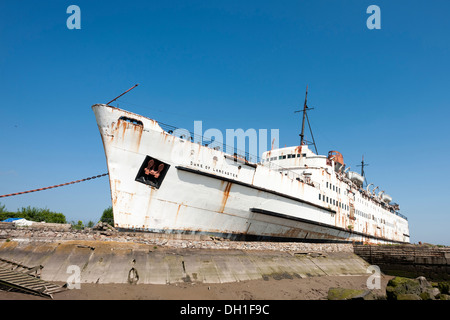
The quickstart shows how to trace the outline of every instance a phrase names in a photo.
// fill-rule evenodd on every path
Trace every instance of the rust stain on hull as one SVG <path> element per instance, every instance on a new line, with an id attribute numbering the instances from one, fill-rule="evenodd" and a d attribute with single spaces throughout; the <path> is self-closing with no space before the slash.
<path id="1" fill-rule="evenodd" d="M 227 182 L 227 184 L 226 184 L 221 203 L 221 206 L 218 212 L 221 213 L 223 213 L 229 196 L 230 191 L 232 184 L 231 182 Z"/>
<path id="2" fill-rule="evenodd" d="M 174 221 L 175 219 L 175 224 L 177 222 L 179 214 L 182 204 L 179 204 L 177 210 L 176 215 Z"/>
<path id="3" fill-rule="evenodd" d="M 138 152 L 140 148 L 140 145 L 143 131 L 143 127 L 141 126 L 134 126 L 133 129 L 135 132 L 137 137 L 136 146 L 136 152 Z"/>

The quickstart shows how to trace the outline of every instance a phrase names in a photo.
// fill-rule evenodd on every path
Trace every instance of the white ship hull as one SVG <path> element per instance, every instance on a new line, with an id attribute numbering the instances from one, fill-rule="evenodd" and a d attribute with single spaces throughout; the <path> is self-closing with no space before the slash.
<path id="1" fill-rule="evenodd" d="M 408 242 L 408 229 L 395 231 L 397 224 L 392 228 L 366 225 L 360 227 L 343 209 L 324 204 L 318 196 L 322 191 L 319 185 L 298 180 L 290 172 L 282 173 L 264 165 L 238 161 L 220 151 L 177 137 L 164 131 L 156 121 L 116 108 L 105 105 L 94 105 L 93 107 L 104 145 L 109 175 L 115 226 L 122 229 L 166 233 L 202 233 L 234 239 L 262 239 L 310 241 L 390 243 L 397 242 Z"/>

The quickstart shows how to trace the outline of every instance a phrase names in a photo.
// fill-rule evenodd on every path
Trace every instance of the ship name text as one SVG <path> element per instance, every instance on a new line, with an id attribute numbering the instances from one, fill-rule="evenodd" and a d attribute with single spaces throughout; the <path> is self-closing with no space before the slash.
<path id="1" fill-rule="evenodd" d="M 229 171 L 224 170 L 215 168 L 210 166 L 202 163 L 195 163 L 194 161 L 190 161 L 190 165 L 194 167 L 203 169 L 216 173 L 236 178 L 238 177 L 238 175 Z"/>

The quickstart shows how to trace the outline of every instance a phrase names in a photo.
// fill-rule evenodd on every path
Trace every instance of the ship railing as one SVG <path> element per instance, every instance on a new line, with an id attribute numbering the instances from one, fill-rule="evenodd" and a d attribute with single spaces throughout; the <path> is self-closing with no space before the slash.
<path id="1" fill-rule="evenodd" d="M 199 135 L 185 129 L 178 128 L 174 126 L 158 122 L 161 128 L 168 133 L 179 138 L 193 142 L 212 149 L 226 153 L 226 154 L 241 158 L 248 162 L 256 164 L 260 162 L 260 157 L 257 156 L 245 151 L 238 149 L 234 146 L 231 146 L 219 141 L 207 139 L 201 135 Z"/>
<path id="2" fill-rule="evenodd" d="M 393 212 L 398 216 L 406 220 L 407 220 L 409 219 L 405 216 L 401 214 L 397 211 Z"/>
<path id="3" fill-rule="evenodd" d="M 199 135 L 185 129 L 178 128 L 174 126 L 158 122 L 158 123 L 163 130 L 168 133 L 179 138 L 190 141 L 215 150 L 223 152 L 228 155 L 252 164 L 261 164 L 260 157 L 238 149 L 234 146 L 230 146 L 222 142 L 219 142 L 214 140 L 206 139 L 201 135 Z M 319 189 L 319 183 L 312 181 L 310 178 L 286 168 L 272 162 L 266 162 L 262 165 L 272 170 L 277 171 L 293 180 L 301 181 L 301 182 L 309 184 Z"/>

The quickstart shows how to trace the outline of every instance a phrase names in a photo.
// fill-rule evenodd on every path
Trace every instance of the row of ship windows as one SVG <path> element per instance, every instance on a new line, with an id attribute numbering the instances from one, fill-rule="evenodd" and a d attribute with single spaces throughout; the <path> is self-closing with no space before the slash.
<path id="1" fill-rule="evenodd" d="M 374 215 L 371 215 L 359 210 L 355 210 L 356 215 L 358 215 L 362 217 L 376 221 L 376 219 Z M 392 223 L 386 222 L 386 220 L 384 219 L 378 218 L 379 222 L 384 224 L 390 227 L 394 227 L 394 224 Z"/>
<path id="2" fill-rule="evenodd" d="M 277 160 L 288 159 L 295 158 L 306 157 L 306 154 L 290 154 L 286 155 L 283 155 L 272 157 L 265 159 L 265 161 L 273 161 L 279 159 Z"/>
<path id="3" fill-rule="evenodd" d="M 337 192 L 339 195 L 341 192 L 341 188 L 334 185 L 328 182 L 326 182 L 326 188 L 328 188 L 333 191 Z"/>
<path id="4" fill-rule="evenodd" d="M 320 194 L 319 195 L 319 200 L 321 200 L 325 202 L 339 207 L 343 209 L 348 211 L 349 210 L 349 206 L 348 205 L 341 202 L 335 200 L 330 197 Z M 355 210 L 355 213 L 360 216 L 365 218 L 374 220 L 375 222 L 375 216 L 373 215 L 368 214 L 359 210 Z M 387 225 L 392 226 L 394 225 L 390 223 L 387 223 L 384 219 L 380 219 L 380 222 Z"/>
<path id="5" fill-rule="evenodd" d="M 348 211 L 349 210 L 349 206 L 348 205 L 324 195 L 320 194 L 319 195 L 319 200 L 321 200 L 327 203 L 332 205 L 337 206 L 340 208 Z"/>
<path id="6" fill-rule="evenodd" d="M 362 198 L 358 198 L 357 201 L 363 205 L 365 205 L 365 206 L 373 209 L 379 212 L 382 212 L 383 210 L 387 211 L 386 210 L 382 208 L 380 204 L 373 204 L 369 202 L 369 201 Z"/>
<path id="7" fill-rule="evenodd" d="M 355 212 L 358 215 L 365 218 L 375 220 L 375 219 L 374 215 L 371 215 L 356 209 Z"/>

